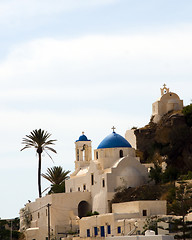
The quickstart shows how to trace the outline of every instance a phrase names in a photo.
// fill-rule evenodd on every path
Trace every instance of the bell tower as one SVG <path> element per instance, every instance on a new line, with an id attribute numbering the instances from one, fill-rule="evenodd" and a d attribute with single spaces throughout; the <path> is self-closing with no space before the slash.
<path id="1" fill-rule="evenodd" d="M 91 140 L 88 140 L 86 136 L 85 137 L 84 132 L 82 132 L 82 135 L 78 138 L 80 139 L 76 140 L 75 145 L 76 158 L 75 163 L 75 169 L 77 170 L 79 168 L 89 165 L 89 164 L 92 159 L 92 151 Z"/>
<path id="2" fill-rule="evenodd" d="M 169 88 L 166 87 L 166 83 L 165 85 L 164 83 L 163 88 L 159 89 L 161 90 L 161 96 L 162 96 L 167 93 L 169 93 Z"/>

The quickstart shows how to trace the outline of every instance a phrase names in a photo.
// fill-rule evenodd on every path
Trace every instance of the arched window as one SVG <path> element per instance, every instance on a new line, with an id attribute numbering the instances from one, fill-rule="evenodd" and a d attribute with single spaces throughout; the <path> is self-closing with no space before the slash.
<path id="1" fill-rule="evenodd" d="M 91 185 L 94 185 L 94 174 L 92 172 L 91 177 Z"/>
<path id="2" fill-rule="evenodd" d="M 98 152 L 96 152 L 96 159 L 98 159 Z"/>
<path id="3" fill-rule="evenodd" d="M 123 156 L 123 150 L 120 150 L 119 153 L 120 158 L 124 157 Z"/>
<path id="4" fill-rule="evenodd" d="M 105 179 L 102 179 L 102 186 L 104 189 L 105 185 Z"/>

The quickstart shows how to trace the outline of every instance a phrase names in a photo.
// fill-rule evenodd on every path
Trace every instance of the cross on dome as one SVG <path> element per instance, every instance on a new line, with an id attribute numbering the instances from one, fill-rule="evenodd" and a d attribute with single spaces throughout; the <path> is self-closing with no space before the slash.
<path id="1" fill-rule="evenodd" d="M 84 135 L 84 131 L 82 131 L 82 135 Z"/>
<path id="2" fill-rule="evenodd" d="M 116 132 L 113 130 L 117 129 L 113 126 L 111 129 L 114 131 L 112 132 Z"/>

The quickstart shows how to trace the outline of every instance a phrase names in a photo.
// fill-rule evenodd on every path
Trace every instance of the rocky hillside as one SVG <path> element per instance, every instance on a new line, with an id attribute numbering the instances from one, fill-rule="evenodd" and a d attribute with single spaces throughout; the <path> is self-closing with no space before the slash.
<path id="1" fill-rule="evenodd" d="M 137 155 L 141 158 L 141 162 L 155 162 L 160 164 L 162 161 L 166 161 L 167 165 L 176 168 L 182 175 L 192 170 L 192 128 L 188 122 L 188 117 L 181 111 L 177 112 L 171 112 L 163 116 L 159 123 L 155 124 L 151 120 L 149 124 L 142 128 L 135 130 L 136 137 L 137 141 Z M 190 105 L 192 109 L 192 105 Z"/>

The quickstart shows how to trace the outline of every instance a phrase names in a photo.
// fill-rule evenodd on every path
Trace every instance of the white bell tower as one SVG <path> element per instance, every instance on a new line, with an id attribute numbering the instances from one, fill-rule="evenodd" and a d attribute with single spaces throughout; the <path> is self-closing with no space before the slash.
<path id="1" fill-rule="evenodd" d="M 79 138 L 75 143 L 76 148 L 75 149 L 76 154 L 75 167 L 76 170 L 82 167 L 89 165 L 89 164 L 92 159 L 92 151 L 91 140 L 88 140 L 86 136 L 85 137 L 84 132 L 82 132 L 82 134 Z"/>

